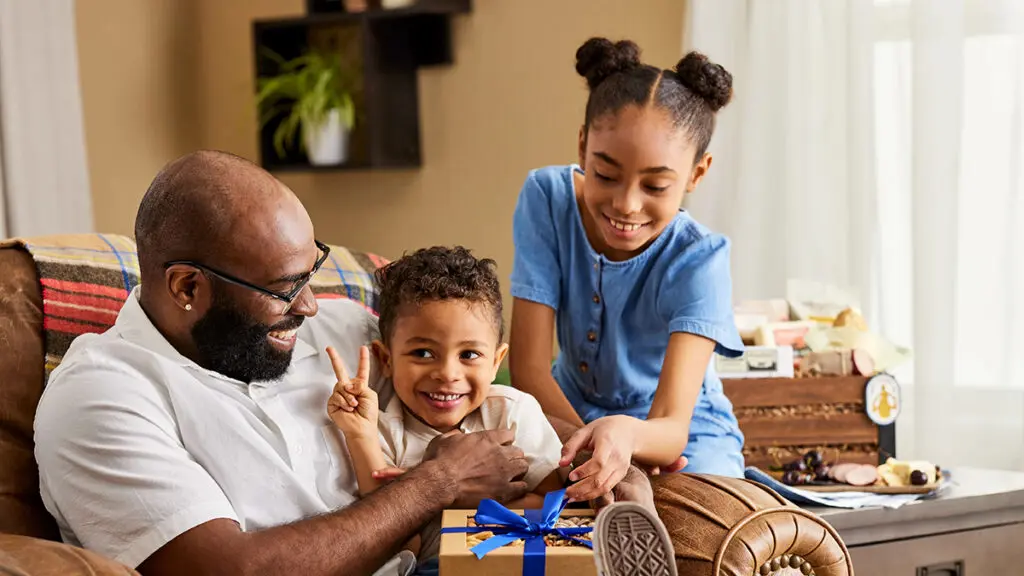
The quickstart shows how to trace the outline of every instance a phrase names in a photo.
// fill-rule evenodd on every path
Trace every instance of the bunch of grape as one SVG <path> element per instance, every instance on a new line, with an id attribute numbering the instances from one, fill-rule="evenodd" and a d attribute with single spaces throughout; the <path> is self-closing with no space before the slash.
<path id="1" fill-rule="evenodd" d="M 821 453 L 815 449 L 806 453 L 799 459 L 784 464 L 783 468 L 785 472 L 782 477 L 782 482 L 788 485 L 798 485 L 809 484 L 816 481 L 829 481 L 829 472 L 831 465 L 823 460 Z"/>

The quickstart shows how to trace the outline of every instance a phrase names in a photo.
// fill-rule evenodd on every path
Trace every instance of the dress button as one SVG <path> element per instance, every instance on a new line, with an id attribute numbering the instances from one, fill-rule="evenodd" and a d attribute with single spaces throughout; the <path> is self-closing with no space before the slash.
<path id="1" fill-rule="evenodd" d="M 597 337 L 597 336 L 596 332 L 592 331 L 587 332 L 587 337 L 588 341 L 592 342 L 596 341 Z"/>
<path id="2" fill-rule="evenodd" d="M 595 293 L 592 297 L 593 302 L 596 304 L 600 304 L 601 300 L 599 294 Z"/>
<path id="3" fill-rule="evenodd" d="M 585 362 L 581 362 L 579 365 L 579 370 L 583 373 L 587 373 L 589 369 L 589 365 Z"/>

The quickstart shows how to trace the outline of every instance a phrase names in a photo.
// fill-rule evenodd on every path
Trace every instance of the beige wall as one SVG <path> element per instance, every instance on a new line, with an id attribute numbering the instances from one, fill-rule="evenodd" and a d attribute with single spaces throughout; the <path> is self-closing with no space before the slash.
<path id="1" fill-rule="evenodd" d="M 198 52 L 193 41 L 197 18 L 196 0 L 89 0 L 76 3 L 77 34 L 87 153 L 97 230 L 130 234 L 138 202 L 154 174 L 166 161 L 201 145 L 197 121 L 197 88 L 199 78 L 192 64 Z"/>
<path id="2" fill-rule="evenodd" d="M 573 70 L 575 48 L 590 35 L 637 39 L 649 61 L 668 67 L 680 56 L 684 2 L 678 0 L 475 0 L 473 12 L 453 21 L 455 64 L 421 71 L 420 94 L 424 166 L 417 170 L 289 174 L 280 176 L 306 204 L 321 239 L 393 257 L 422 245 L 461 243 L 497 260 L 505 280 L 512 263 L 511 218 L 518 191 L 529 168 L 575 161 L 577 132 L 586 98 L 584 83 Z M 253 78 L 251 19 L 301 15 L 304 0 L 93 0 L 78 3 L 80 52 L 90 164 L 99 230 L 130 232 L 135 207 L 151 176 L 167 160 L 194 147 L 218 148 L 257 158 L 256 119 L 252 106 Z"/>

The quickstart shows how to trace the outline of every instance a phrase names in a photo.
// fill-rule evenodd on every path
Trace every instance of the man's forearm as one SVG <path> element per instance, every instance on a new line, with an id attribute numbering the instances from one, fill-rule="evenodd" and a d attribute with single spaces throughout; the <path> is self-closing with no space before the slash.
<path id="1" fill-rule="evenodd" d="M 306 576 L 322 576 L 342 574 L 371 574 L 396 553 L 417 530 L 454 501 L 455 487 L 442 467 L 433 462 L 426 462 L 399 479 L 348 507 L 333 513 L 247 534 L 246 550 L 247 572 L 264 575 L 299 574 Z"/>

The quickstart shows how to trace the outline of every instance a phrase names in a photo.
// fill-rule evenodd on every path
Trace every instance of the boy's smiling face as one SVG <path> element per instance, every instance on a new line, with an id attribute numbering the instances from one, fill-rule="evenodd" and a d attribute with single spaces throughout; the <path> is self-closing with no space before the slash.
<path id="1" fill-rule="evenodd" d="M 374 348 L 386 375 L 392 379 L 395 391 L 409 412 L 436 430 L 446 432 L 457 427 L 468 414 L 480 407 L 508 350 L 508 345 L 501 343 L 493 313 L 486 304 L 454 299 L 426 301 L 419 305 L 407 304 L 401 308 L 388 343 L 374 342 Z"/>

